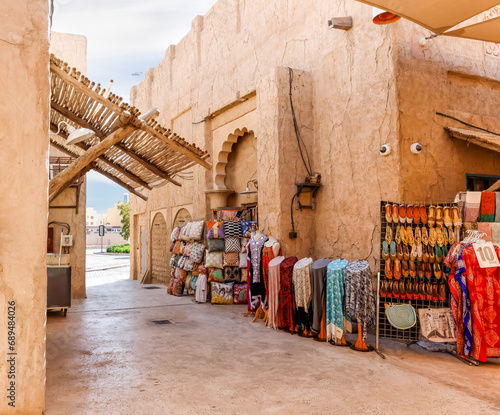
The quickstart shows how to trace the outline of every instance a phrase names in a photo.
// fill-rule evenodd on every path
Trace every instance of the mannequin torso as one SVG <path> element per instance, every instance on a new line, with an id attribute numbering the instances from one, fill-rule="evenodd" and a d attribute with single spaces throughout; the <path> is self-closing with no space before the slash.
<path id="1" fill-rule="evenodd" d="M 268 248 L 272 248 L 272 250 L 275 258 L 276 257 L 279 255 L 280 249 L 280 244 L 277 239 L 270 235 L 268 241 L 265 242 L 264 246 Z"/>

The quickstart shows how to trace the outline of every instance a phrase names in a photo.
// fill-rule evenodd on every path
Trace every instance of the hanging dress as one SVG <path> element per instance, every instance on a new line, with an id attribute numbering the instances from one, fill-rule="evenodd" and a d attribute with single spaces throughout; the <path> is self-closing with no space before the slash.
<path id="1" fill-rule="evenodd" d="M 262 275 L 265 288 L 265 294 L 267 299 L 269 294 L 268 289 L 269 268 L 269 264 L 272 259 L 275 258 L 274 252 L 273 250 L 273 246 L 269 247 L 264 246 L 262 250 Z M 279 252 L 277 256 L 281 256 L 281 247 L 279 251 Z"/>
<path id="2" fill-rule="evenodd" d="M 363 327 L 363 341 L 366 341 L 367 329 L 374 326 L 376 322 L 376 310 L 372 284 L 372 276 L 368 261 L 355 261 L 346 266 L 345 296 L 346 304 L 346 311 L 350 317 Z"/>
<path id="3" fill-rule="evenodd" d="M 299 260 L 295 257 L 289 257 L 282 261 L 280 265 L 280 281 L 279 304 L 279 327 L 284 330 L 293 334 L 295 331 L 295 301 L 293 281 L 293 270 L 295 263 Z"/>
<path id="4" fill-rule="evenodd" d="M 270 328 L 277 329 L 278 327 L 278 310 L 279 302 L 280 280 L 280 266 L 285 258 L 284 256 L 278 256 L 269 262 L 269 269 L 268 292 L 268 325 Z"/>
<path id="5" fill-rule="evenodd" d="M 293 275 L 293 279 L 295 294 L 295 298 L 297 313 L 297 323 L 299 332 L 308 331 L 310 330 L 310 321 L 309 308 L 311 301 L 311 270 L 312 258 L 307 257 L 298 261 L 294 266 Z"/>
<path id="6" fill-rule="evenodd" d="M 201 303 L 205 303 L 207 298 L 207 278 L 206 274 L 202 273 L 203 274 L 200 274 L 197 280 L 195 288 L 195 297 L 196 301 Z"/>
<path id="7" fill-rule="evenodd" d="M 328 265 L 327 272 L 326 312 L 327 340 L 340 344 L 343 334 L 344 303 L 345 279 L 345 271 L 348 261 L 344 259 L 339 259 L 332 262 Z"/>
<path id="8" fill-rule="evenodd" d="M 263 235 L 257 240 L 251 237 L 248 247 L 248 263 L 249 265 L 247 278 L 249 309 L 250 311 L 254 311 L 258 308 L 260 303 L 264 300 L 265 290 L 262 274 L 262 252 L 264 243 L 268 240 L 267 236 Z"/>
<path id="9" fill-rule="evenodd" d="M 312 292 L 311 299 L 311 311 L 312 313 L 311 330 L 314 335 L 319 335 L 321 331 L 323 311 L 325 307 L 326 276 L 327 272 L 327 267 L 331 260 L 326 258 L 315 261 L 311 266 L 311 288 Z"/>

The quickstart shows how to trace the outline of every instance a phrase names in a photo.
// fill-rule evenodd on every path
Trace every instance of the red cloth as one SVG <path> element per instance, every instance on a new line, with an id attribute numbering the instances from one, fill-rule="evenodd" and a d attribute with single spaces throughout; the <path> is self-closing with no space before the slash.
<path id="1" fill-rule="evenodd" d="M 268 288 L 269 268 L 269 262 L 273 259 L 275 258 L 273 248 L 264 246 L 263 248 L 262 255 L 262 268 L 263 280 L 265 287 L 266 298 L 268 298 Z M 281 248 L 280 250 L 277 256 L 281 256 Z"/>
<path id="2" fill-rule="evenodd" d="M 495 222 L 495 213 L 496 201 L 495 192 L 482 192 L 481 195 L 480 218 L 480 222 Z"/>
<path id="3" fill-rule="evenodd" d="M 473 340 L 471 356 L 476 359 L 483 362 L 489 357 L 500 357 L 500 268 L 480 268 L 474 249 L 471 245 L 463 250 L 463 256 L 466 266 L 467 283 L 471 305 Z M 497 257 L 499 257 L 499 249 L 495 247 Z"/>
<path id="4" fill-rule="evenodd" d="M 293 334 L 295 330 L 295 308 L 296 310 L 295 301 L 293 279 L 293 267 L 298 260 L 297 257 L 289 257 L 282 261 L 280 268 L 280 281 L 279 304 L 279 309 L 278 313 L 279 317 L 279 326 L 280 328 Z"/>
<path id="5" fill-rule="evenodd" d="M 448 279 L 450 291 L 452 295 L 451 308 L 453 313 L 457 328 L 457 355 L 462 356 L 464 355 L 465 340 L 463 320 L 463 299 L 462 290 L 459 282 L 455 280 L 455 269 L 451 269 Z"/>

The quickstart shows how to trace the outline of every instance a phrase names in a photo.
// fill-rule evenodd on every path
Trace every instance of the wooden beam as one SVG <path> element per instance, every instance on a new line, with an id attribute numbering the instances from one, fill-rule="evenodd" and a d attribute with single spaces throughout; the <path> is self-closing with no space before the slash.
<path id="1" fill-rule="evenodd" d="M 92 169 L 97 172 L 101 174 L 109 179 L 113 181 L 127 190 L 131 193 L 141 198 L 146 201 L 148 200 L 148 197 L 143 194 L 127 184 L 117 178 L 111 174 L 99 168 L 96 162 L 92 163 Z"/>
<path id="2" fill-rule="evenodd" d="M 71 111 L 51 100 L 51 107 L 60 114 L 84 128 L 87 128 L 91 130 L 100 138 L 104 138 L 104 134 L 97 128 L 96 128 L 91 124 L 84 119 L 81 118 L 75 114 Z"/>
<path id="3" fill-rule="evenodd" d="M 131 180 L 149 190 L 152 190 L 152 188 L 149 184 L 133 173 L 114 162 L 105 155 L 103 154 L 97 159 L 107 164 L 111 167 L 130 179 Z M 73 153 L 58 143 L 51 140 L 51 144 L 52 144 L 61 151 L 65 152 L 75 158 L 80 157 L 75 153 Z M 83 143 L 77 143 L 72 145 L 74 145 L 86 151 L 91 147 Z M 54 133 L 57 133 L 57 127 L 52 123 L 50 127 Z M 67 136 L 64 132 L 60 131 L 59 135 L 66 140 Z"/>
<path id="4" fill-rule="evenodd" d="M 61 185 L 55 192 L 51 193 L 49 191 L 49 202 L 51 202 L 52 201 L 64 191 L 72 185 L 75 181 L 79 179 L 87 173 L 91 168 L 90 166 L 86 166 L 81 170 L 79 171 L 73 179 L 66 182 Z M 50 183 L 57 177 L 64 172 L 66 169 L 53 178 Z"/>
<path id="5" fill-rule="evenodd" d="M 181 183 L 177 181 L 172 178 L 166 173 L 151 163 L 141 156 L 137 154 L 130 149 L 127 149 L 122 143 L 118 143 L 114 146 L 124 152 L 133 159 L 142 165 L 156 175 L 172 183 L 177 186 L 181 186 Z"/>
<path id="6" fill-rule="evenodd" d="M 86 153 L 81 156 L 76 160 L 67 168 L 55 176 L 49 183 L 49 194 L 52 201 L 52 195 L 56 193 L 63 186 L 68 182 L 73 181 L 77 174 L 114 145 L 123 139 L 135 129 L 135 127 L 131 125 L 120 127 L 106 137 L 106 138 L 96 145 L 87 150 Z"/>
<path id="7" fill-rule="evenodd" d="M 492 186 L 486 190 L 484 191 L 487 192 L 496 192 L 499 188 L 500 190 L 500 180 L 497 180 Z"/>
<path id="8" fill-rule="evenodd" d="M 212 164 L 195 154 L 188 149 L 182 145 L 167 137 L 157 131 L 152 127 L 145 123 L 141 123 L 140 128 L 144 131 L 148 133 L 166 144 L 172 148 L 183 154 L 192 160 L 209 170 L 213 169 L 212 168 Z"/>

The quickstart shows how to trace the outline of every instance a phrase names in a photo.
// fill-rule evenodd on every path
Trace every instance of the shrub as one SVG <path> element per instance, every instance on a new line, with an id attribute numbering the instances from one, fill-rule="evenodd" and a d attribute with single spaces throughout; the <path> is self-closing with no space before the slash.
<path id="1" fill-rule="evenodd" d="M 107 248 L 107 252 L 112 253 L 130 253 L 130 245 L 128 244 L 122 244 L 118 245 L 113 245 Z"/>

